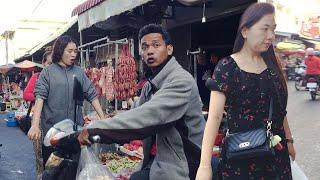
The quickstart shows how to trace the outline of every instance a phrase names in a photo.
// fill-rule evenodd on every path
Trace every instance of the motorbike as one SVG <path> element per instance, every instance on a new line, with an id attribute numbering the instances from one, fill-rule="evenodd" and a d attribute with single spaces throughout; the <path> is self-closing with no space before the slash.
<path id="1" fill-rule="evenodd" d="M 80 126 L 76 125 L 78 131 L 74 131 L 75 126 L 74 121 L 70 120 L 71 119 L 66 119 L 56 124 L 51 128 L 49 130 L 44 139 L 44 146 L 50 146 L 54 148 L 54 152 L 50 156 L 46 163 L 42 178 L 44 180 L 69 180 L 76 179 L 78 165 L 80 156 L 81 148 L 79 143 L 77 139 L 79 133 L 83 128 Z M 100 136 L 90 136 L 89 139 L 92 143 L 100 143 Z"/>
<path id="2" fill-rule="evenodd" d="M 317 95 L 319 95 L 320 94 L 319 91 L 319 86 L 318 81 L 316 77 L 309 77 L 307 81 L 307 89 L 309 90 L 311 97 L 312 100 L 315 100 Z"/>
<path id="3" fill-rule="evenodd" d="M 302 63 L 301 63 L 297 65 L 295 69 L 295 89 L 298 91 L 307 89 L 306 88 L 306 82 L 305 78 L 306 72 L 306 65 Z"/>
<path id="4" fill-rule="evenodd" d="M 51 128 L 49 130 L 44 139 L 44 145 L 48 147 L 50 146 L 54 148 L 54 152 L 50 156 L 46 163 L 42 178 L 44 180 L 53 180 L 55 179 L 60 180 L 75 179 L 76 175 L 79 157 L 80 151 L 80 145 L 77 140 L 78 132 L 73 131 L 74 123 L 71 119 L 66 119 L 56 124 Z M 78 126 L 79 130 L 82 128 Z"/>
<path id="5" fill-rule="evenodd" d="M 288 80 L 294 80 L 295 78 L 296 73 L 295 72 L 295 66 L 293 65 L 288 65 L 283 69 L 285 72 Z"/>

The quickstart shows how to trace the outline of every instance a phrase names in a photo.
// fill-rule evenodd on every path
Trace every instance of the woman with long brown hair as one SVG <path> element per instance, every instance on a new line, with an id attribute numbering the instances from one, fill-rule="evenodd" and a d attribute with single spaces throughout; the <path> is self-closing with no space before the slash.
<path id="1" fill-rule="evenodd" d="M 212 77 L 211 96 L 209 114 L 205 130 L 202 146 L 201 162 L 197 174 L 197 180 L 212 179 L 211 160 L 213 144 L 220 124 L 224 110 L 227 112 L 227 123 L 230 134 L 248 132 L 265 126 L 269 118 L 272 120 L 271 130 L 274 135 L 278 135 L 282 139 L 276 148 L 273 156 L 266 156 L 230 161 L 222 152 L 221 173 L 222 179 L 292 179 L 289 154 L 294 161 L 295 153 L 292 137 L 286 116 L 286 110 L 288 94 L 286 83 L 272 46 L 275 36 L 274 32 L 276 27 L 274 16 L 275 11 L 273 5 L 266 3 L 255 3 L 248 8 L 242 16 L 234 45 L 233 54 L 221 60 L 218 64 Z M 225 144 L 222 151 L 224 153 L 227 149 Z"/>

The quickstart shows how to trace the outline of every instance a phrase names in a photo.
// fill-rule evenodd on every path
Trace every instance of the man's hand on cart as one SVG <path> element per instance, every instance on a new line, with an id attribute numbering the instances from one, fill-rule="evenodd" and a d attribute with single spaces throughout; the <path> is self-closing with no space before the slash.
<path id="1" fill-rule="evenodd" d="M 92 144 L 90 140 L 89 139 L 89 134 L 87 129 L 85 129 L 87 128 L 83 129 L 80 133 L 78 137 L 78 142 L 79 140 L 80 145 L 90 145 Z"/>

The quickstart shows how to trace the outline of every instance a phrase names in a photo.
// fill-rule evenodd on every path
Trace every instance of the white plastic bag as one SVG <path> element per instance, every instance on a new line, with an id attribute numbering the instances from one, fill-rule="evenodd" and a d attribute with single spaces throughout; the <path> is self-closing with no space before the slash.
<path id="1" fill-rule="evenodd" d="M 291 161 L 291 165 L 292 175 L 293 180 L 308 180 L 308 179 L 302 170 L 298 165 L 296 162 L 297 161 Z"/>
<path id="2" fill-rule="evenodd" d="M 81 149 L 81 153 L 78 167 L 76 180 L 110 180 L 114 179 L 113 177 L 106 167 L 104 167 L 100 161 L 96 156 L 92 148 L 90 147 L 84 147 Z"/>

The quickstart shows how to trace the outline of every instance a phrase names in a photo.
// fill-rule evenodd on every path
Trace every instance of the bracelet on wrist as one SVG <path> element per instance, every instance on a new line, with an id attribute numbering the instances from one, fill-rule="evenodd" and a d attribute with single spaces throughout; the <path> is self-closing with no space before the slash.
<path id="1" fill-rule="evenodd" d="M 294 143 L 294 140 L 292 138 L 290 139 L 287 138 L 286 141 L 288 143 Z"/>

